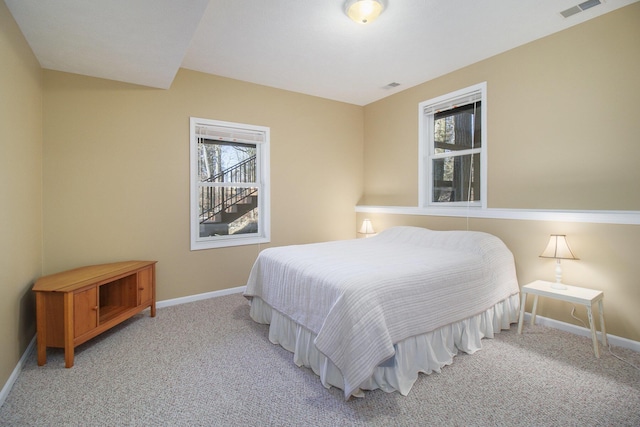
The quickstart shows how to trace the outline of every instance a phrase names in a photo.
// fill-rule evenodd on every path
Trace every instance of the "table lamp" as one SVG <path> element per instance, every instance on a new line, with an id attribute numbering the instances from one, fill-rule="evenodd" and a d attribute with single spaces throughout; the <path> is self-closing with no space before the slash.
<path id="1" fill-rule="evenodd" d="M 359 231 L 360 234 L 364 234 L 366 236 L 364 237 L 369 237 L 374 234 L 375 234 L 375 230 L 373 228 L 371 221 L 368 219 L 364 219 L 361 227 Z"/>
<path id="2" fill-rule="evenodd" d="M 548 258 L 552 258 L 556 259 L 556 263 L 555 274 L 556 282 L 551 285 L 552 289 L 566 290 L 567 286 L 561 283 L 562 277 L 561 259 L 571 259 L 575 260 L 579 259 L 572 252 L 567 242 L 566 235 L 561 235 L 551 234 L 547 247 L 539 257 Z"/>

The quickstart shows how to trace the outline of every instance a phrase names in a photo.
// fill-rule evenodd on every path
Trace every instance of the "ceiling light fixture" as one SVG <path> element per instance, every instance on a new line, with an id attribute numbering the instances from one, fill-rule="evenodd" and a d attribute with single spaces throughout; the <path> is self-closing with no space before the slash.
<path id="1" fill-rule="evenodd" d="M 347 0 L 344 5 L 345 13 L 355 22 L 362 24 L 367 24 L 373 22 L 383 11 L 386 7 L 386 0 Z"/>

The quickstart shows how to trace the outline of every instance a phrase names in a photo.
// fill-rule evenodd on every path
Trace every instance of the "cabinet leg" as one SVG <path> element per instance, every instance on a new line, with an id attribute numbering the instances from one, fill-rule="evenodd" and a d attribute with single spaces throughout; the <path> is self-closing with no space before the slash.
<path id="1" fill-rule="evenodd" d="M 69 348 L 65 347 L 65 368 L 69 368 L 73 367 L 74 363 L 74 349 L 73 347 Z"/>
<path id="2" fill-rule="evenodd" d="M 42 345 L 39 342 L 37 345 L 37 362 L 38 366 L 42 366 L 46 364 L 46 346 Z"/>
<path id="3" fill-rule="evenodd" d="M 46 307 L 44 294 L 43 296 L 41 292 L 36 292 L 36 318 L 37 362 L 40 367 L 46 364 L 46 315 Z"/>
<path id="4" fill-rule="evenodd" d="M 71 368 L 74 363 L 74 293 L 72 292 L 65 293 L 64 308 L 64 341 L 65 363 L 65 368 Z"/>
<path id="5" fill-rule="evenodd" d="M 38 348 L 38 366 L 42 366 L 46 364 L 47 362 L 47 347 L 45 343 L 46 342 L 45 340 L 40 338 L 40 334 L 36 334 L 36 344 Z"/>

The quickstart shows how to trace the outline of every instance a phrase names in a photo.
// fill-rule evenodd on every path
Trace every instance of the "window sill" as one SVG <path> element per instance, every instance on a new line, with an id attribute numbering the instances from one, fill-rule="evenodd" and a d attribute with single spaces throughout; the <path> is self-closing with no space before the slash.
<path id="1" fill-rule="evenodd" d="M 191 247 L 191 251 L 199 250 L 212 249 L 230 247 L 247 245 L 264 244 L 270 242 L 270 238 L 266 237 L 240 237 L 236 238 L 231 238 L 223 239 L 212 241 L 200 241 L 192 242 Z"/>

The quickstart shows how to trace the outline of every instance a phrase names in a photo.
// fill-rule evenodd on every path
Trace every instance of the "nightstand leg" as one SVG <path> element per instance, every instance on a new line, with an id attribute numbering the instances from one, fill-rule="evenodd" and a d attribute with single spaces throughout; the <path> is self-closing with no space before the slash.
<path id="1" fill-rule="evenodd" d="M 522 334 L 524 316 L 527 294 L 525 291 L 521 296 L 521 301 L 520 314 L 518 324 L 518 334 Z"/>
<path id="2" fill-rule="evenodd" d="M 599 351 L 598 344 L 595 327 L 593 321 L 592 308 L 591 304 L 586 306 L 587 310 L 587 313 L 590 327 L 594 350 L 594 355 L 595 353 L 596 358 L 599 358 Z"/>
<path id="3" fill-rule="evenodd" d="M 603 346 L 607 347 L 607 340 L 605 324 L 603 306 L 603 302 L 601 298 L 598 303 L 599 314 L 600 318 L 600 322 L 602 338 L 602 342 Z"/>
<path id="4" fill-rule="evenodd" d="M 538 295 L 534 295 L 534 301 L 531 316 L 530 322 L 531 326 L 534 326 L 535 324 L 535 320 L 537 308 L 538 299 Z"/>

